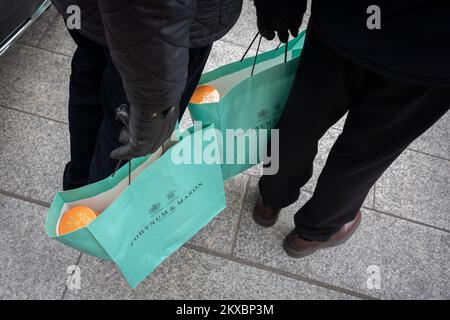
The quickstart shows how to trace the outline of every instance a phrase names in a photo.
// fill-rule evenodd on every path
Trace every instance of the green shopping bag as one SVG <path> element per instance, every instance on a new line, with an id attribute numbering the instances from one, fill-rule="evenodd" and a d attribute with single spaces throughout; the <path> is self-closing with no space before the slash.
<path id="1" fill-rule="evenodd" d="M 114 260 L 130 285 L 134 288 L 166 258 L 186 242 L 226 207 L 226 202 L 220 163 L 203 164 L 176 163 L 173 158 L 181 151 L 194 155 L 207 149 L 217 148 L 217 140 L 214 133 L 207 142 L 202 138 L 205 130 L 215 130 L 213 125 L 200 128 L 190 128 L 175 145 L 167 145 L 148 157 L 132 160 L 132 184 L 128 185 L 128 166 L 122 167 L 115 175 L 97 183 L 74 190 L 58 193 L 49 209 L 46 225 L 46 229 L 49 236 L 69 246 L 86 253 L 100 258 Z M 59 236 L 57 230 L 59 219 L 66 210 L 77 205 L 85 205 L 101 213 L 93 222 L 86 227 L 65 235 Z"/>
<path id="2" fill-rule="evenodd" d="M 205 123 L 214 123 L 215 127 L 219 129 L 223 138 L 222 151 L 222 168 L 224 179 L 232 177 L 262 161 L 260 155 L 265 154 L 267 145 L 256 140 L 256 148 L 251 148 L 249 139 L 250 135 L 246 135 L 248 129 L 253 129 L 257 140 L 261 139 L 262 128 L 269 132 L 277 123 L 282 113 L 292 85 L 297 69 L 299 58 L 304 41 L 304 31 L 298 37 L 291 41 L 286 46 L 258 55 L 252 76 L 252 70 L 256 58 L 252 57 L 226 65 L 202 75 L 199 85 L 211 85 L 219 91 L 221 98 L 219 103 L 197 104 L 189 103 L 189 110 L 193 120 Z M 227 138 L 227 129 L 238 130 L 232 140 Z M 231 148 L 233 148 L 234 161 L 227 161 L 227 153 L 231 153 Z M 239 149 L 245 148 L 244 156 L 239 159 L 238 154 Z M 285 62 L 285 52 L 287 52 L 287 62 Z"/>

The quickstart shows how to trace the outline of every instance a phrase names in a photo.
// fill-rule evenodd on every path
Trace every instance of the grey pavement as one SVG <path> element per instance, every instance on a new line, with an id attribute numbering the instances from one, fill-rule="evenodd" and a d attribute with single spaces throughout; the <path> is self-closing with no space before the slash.
<path id="1" fill-rule="evenodd" d="M 212 221 L 182 248 L 169 258 L 135 290 L 129 288 L 119 271 L 113 264 L 80 253 L 48 238 L 44 230 L 46 211 L 56 191 L 60 190 L 63 167 L 69 159 L 69 143 L 67 117 L 68 84 L 71 55 L 75 48 L 58 14 L 51 7 L 0 60 L 0 299 L 185 299 L 392 299 L 450 299 L 450 115 L 446 115 L 405 151 L 376 184 L 364 203 L 362 225 L 353 238 L 343 246 L 323 251 L 301 260 L 290 259 L 282 250 L 282 239 L 293 227 L 293 214 L 311 195 L 320 170 L 325 164 L 327 153 L 342 130 L 345 118 L 330 129 L 320 142 L 319 152 L 314 165 L 314 177 L 304 188 L 300 200 L 284 211 L 279 222 L 271 229 L 262 229 L 251 220 L 251 210 L 257 194 L 257 183 L 260 170 L 256 167 L 226 182 L 228 208 Z M 246 0 L 242 16 L 231 32 L 215 44 L 207 67 L 207 71 L 239 59 L 256 32 L 254 12 L 250 1 Z M 69 289 L 66 284 L 67 268 L 77 264 L 82 274 L 80 291 Z M 370 286 L 370 269 L 373 265 L 380 273 L 380 287 Z M 264 42 L 261 49 L 269 50 L 278 44 Z M 185 118 L 182 125 L 188 127 L 190 120 Z"/>

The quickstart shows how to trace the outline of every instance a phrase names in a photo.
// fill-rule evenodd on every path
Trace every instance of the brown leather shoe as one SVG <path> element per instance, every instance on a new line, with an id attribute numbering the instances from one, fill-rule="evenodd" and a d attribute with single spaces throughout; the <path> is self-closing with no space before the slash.
<path id="1" fill-rule="evenodd" d="M 346 241 L 351 237 L 358 227 L 361 221 L 362 217 L 360 210 L 354 220 L 346 224 L 335 234 L 326 242 L 313 241 L 309 241 L 304 239 L 297 233 L 295 229 L 289 233 L 286 237 L 284 241 L 284 249 L 288 255 L 294 258 L 301 258 L 309 255 L 320 249 L 332 247 L 342 244 Z"/>
<path id="2" fill-rule="evenodd" d="M 260 195 L 257 201 L 256 201 L 253 213 L 253 217 L 256 223 L 261 226 L 264 227 L 269 227 L 273 226 L 276 222 L 280 213 L 281 209 L 273 209 L 266 206 L 263 201 L 261 196 Z"/>

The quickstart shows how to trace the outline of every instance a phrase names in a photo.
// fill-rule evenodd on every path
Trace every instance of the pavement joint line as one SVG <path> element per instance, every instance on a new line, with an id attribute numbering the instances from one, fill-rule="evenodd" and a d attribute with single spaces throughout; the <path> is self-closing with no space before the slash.
<path id="1" fill-rule="evenodd" d="M 376 207 L 376 187 L 377 183 L 375 183 L 373 187 L 373 202 L 372 206 L 374 210 Z"/>
<path id="2" fill-rule="evenodd" d="M 400 220 L 402 220 L 415 224 L 430 228 L 448 233 L 450 233 L 450 230 L 425 223 L 415 220 L 397 215 L 396 214 L 377 209 L 374 206 L 373 208 L 366 206 L 364 206 L 361 208 L 370 210 L 375 212 L 381 214 L 396 218 Z M 306 190 L 301 189 L 305 192 L 313 195 L 313 192 Z M 374 198 L 375 200 L 375 196 L 374 194 Z"/>
<path id="3" fill-rule="evenodd" d="M 433 229 L 446 233 L 450 233 L 450 230 L 449 230 L 445 228 L 435 226 L 422 222 L 418 221 L 408 218 L 396 215 L 396 214 L 384 211 L 375 208 L 371 209 L 369 209 L 377 213 L 389 216 L 401 220 L 415 224 L 425 227 Z"/>
<path id="4" fill-rule="evenodd" d="M 68 289 L 67 285 L 66 284 L 62 284 L 64 285 L 64 289 L 61 296 L 59 300 L 64 300 L 65 297 L 67 293 Z"/>
<path id="5" fill-rule="evenodd" d="M 34 45 L 27 43 L 17 42 L 19 45 L 24 46 L 25 46 L 39 50 L 45 51 L 52 54 L 57 55 L 59 55 L 68 58 L 72 58 L 73 55 L 66 54 L 61 52 L 57 52 L 46 48 L 40 47 L 38 45 Z"/>
<path id="6" fill-rule="evenodd" d="M 29 197 L 20 195 L 13 192 L 7 191 L 0 188 L 0 195 L 1 195 L 19 200 L 26 202 L 44 207 L 48 209 L 50 206 L 52 204 L 41 200 L 39 200 Z"/>
<path id="7" fill-rule="evenodd" d="M 234 42 L 223 38 L 220 39 L 216 41 L 218 41 L 231 45 L 240 47 L 244 49 L 244 52 L 247 48 L 247 47 L 241 44 L 237 43 Z M 251 47 L 249 51 L 254 51 L 256 54 L 256 50 L 252 48 Z M 243 51 L 242 55 L 244 53 Z M 262 52 L 261 49 L 260 51 Z"/>
<path id="8" fill-rule="evenodd" d="M 343 132 L 343 129 L 342 129 L 338 127 L 332 126 L 326 131 L 328 131 L 332 130 L 337 131 L 341 133 Z M 322 137 L 326 135 L 324 133 L 324 135 Z"/>
<path id="9" fill-rule="evenodd" d="M 231 249 L 231 253 L 233 253 L 236 245 L 238 235 L 238 231 L 239 232 L 243 214 L 244 209 L 245 205 L 245 201 L 247 197 L 250 183 L 251 177 L 247 176 L 247 179 L 244 194 L 243 199 L 239 213 L 238 222 L 237 220 L 236 229 L 233 238 Z"/>
<path id="10" fill-rule="evenodd" d="M 378 209 L 374 206 L 373 208 L 368 206 L 364 206 L 361 208 L 373 211 L 377 213 L 389 216 L 397 219 L 406 221 L 415 224 L 430 228 L 447 233 L 450 233 L 450 230 L 447 229 L 422 222 L 412 219 L 400 216 L 393 213 L 392 213 Z M 313 194 L 313 192 L 302 188 L 301 192 L 309 193 L 307 194 L 311 195 Z M 249 177 L 258 178 L 258 176 L 253 175 L 246 172 L 242 173 L 251 176 Z M 376 195 L 374 193 L 374 202 L 375 200 Z"/>
<path id="11" fill-rule="evenodd" d="M 222 253 L 209 249 L 200 246 L 189 244 L 185 244 L 184 247 L 198 252 L 210 255 L 243 265 L 258 269 L 264 271 L 279 275 L 285 277 L 329 290 L 348 295 L 359 299 L 372 300 L 381 300 L 379 298 L 348 289 L 310 278 L 309 277 L 297 274 L 258 263 L 247 260 L 233 255 Z"/>
<path id="12" fill-rule="evenodd" d="M 18 109 L 1 104 L 0 107 L 1 108 L 7 109 L 13 111 L 22 113 L 36 117 L 49 121 L 55 122 L 61 124 L 68 125 L 68 122 L 64 122 L 64 121 L 51 118 L 44 116 L 31 112 Z"/>
<path id="13" fill-rule="evenodd" d="M 412 148 L 407 148 L 408 151 L 414 152 L 425 155 L 442 160 L 446 161 L 450 161 L 450 158 L 446 158 L 438 155 L 435 155 L 422 151 Z"/>
<path id="14" fill-rule="evenodd" d="M 331 127 L 329 128 L 332 129 L 342 132 L 343 130 L 343 129 L 335 125 L 334 125 Z"/>
<path id="15" fill-rule="evenodd" d="M 243 45 L 236 42 L 231 41 L 227 39 L 222 38 L 218 40 L 216 40 L 230 45 L 231 45 L 239 47 L 244 49 L 242 53 L 243 54 L 247 48 L 249 46 L 247 45 Z M 249 52 L 246 56 L 246 57 L 250 57 L 250 54 L 253 53 L 255 54 L 256 53 L 256 49 L 252 48 L 250 48 Z M 276 47 L 272 48 L 274 49 L 268 49 L 266 50 L 262 48 L 260 48 L 260 53 L 258 54 L 261 54 L 271 50 L 276 49 Z M 249 43 L 251 41 L 250 39 Z"/>

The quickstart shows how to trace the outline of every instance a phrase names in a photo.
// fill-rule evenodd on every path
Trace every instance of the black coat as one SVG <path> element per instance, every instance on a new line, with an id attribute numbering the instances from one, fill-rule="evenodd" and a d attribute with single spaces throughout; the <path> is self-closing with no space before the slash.
<path id="1" fill-rule="evenodd" d="M 113 60 L 122 77 L 124 86 L 131 106 L 153 112 L 161 111 L 178 104 L 186 83 L 189 48 L 205 46 L 210 44 L 224 35 L 231 29 L 239 17 L 242 7 L 242 0 L 51 0 L 63 16 L 67 19 L 67 7 L 71 5 L 78 5 L 81 10 L 81 33 L 92 40 L 108 46 Z"/>

